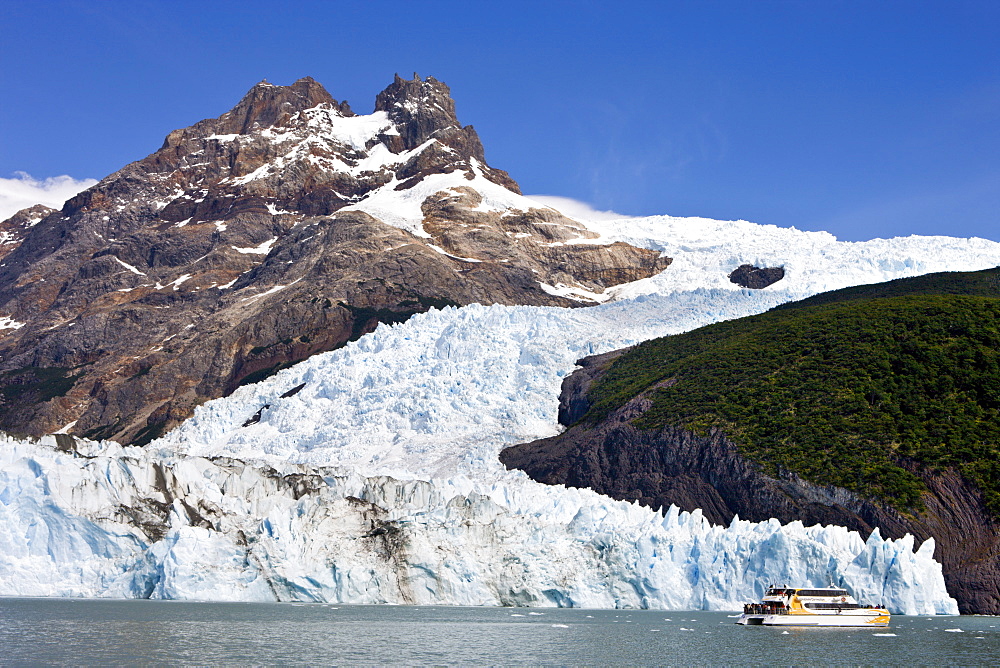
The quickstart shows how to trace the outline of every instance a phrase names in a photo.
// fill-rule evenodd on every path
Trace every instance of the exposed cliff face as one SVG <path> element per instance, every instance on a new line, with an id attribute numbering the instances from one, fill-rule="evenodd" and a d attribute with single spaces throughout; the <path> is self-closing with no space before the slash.
<path id="1" fill-rule="evenodd" d="M 284 87 L 260 82 L 228 113 L 170 133 L 159 151 L 118 171 L 66 203 L 62 211 L 39 212 L 4 222 L 6 256 L 0 266 L 0 321 L 20 325 L 0 329 L 0 429 L 36 435 L 61 429 L 90 437 L 144 443 L 190 415 L 193 407 L 313 354 L 335 348 L 385 322 L 396 322 L 430 307 L 474 302 L 565 306 L 595 303 L 595 292 L 660 272 L 671 262 L 656 252 L 621 244 L 580 244 L 594 235 L 551 210 L 531 207 L 505 172 L 488 167 L 476 131 L 459 125 L 447 86 L 431 78 L 397 79 L 378 98 L 374 114 L 359 117 L 309 77 Z"/>
<path id="2" fill-rule="evenodd" d="M 453 100 L 448 86 L 432 77 L 421 80 L 415 72 L 413 80 L 406 80 L 396 75 L 393 83 L 376 97 L 375 112 L 384 112 L 399 130 L 399 134 L 384 139 L 391 152 L 398 153 L 416 150 L 432 139 L 435 143 L 431 147 L 409 162 L 397 176 L 401 182 L 400 188 L 411 187 L 424 176 L 434 173 L 445 173 L 458 169 L 480 168 L 487 179 L 519 194 L 519 186 L 503 171 L 487 167 L 483 147 L 477 133 L 471 125 L 462 127 L 458 121 Z"/>
<path id="3" fill-rule="evenodd" d="M 736 515 L 745 520 L 762 521 L 773 517 L 783 522 L 836 524 L 867 533 L 877 526 L 884 536 L 898 538 L 909 532 L 919 540 L 934 537 L 937 544 L 936 558 L 942 563 L 949 592 L 957 599 L 962 613 L 1000 614 L 1000 524 L 987 513 L 978 490 L 953 471 L 934 472 L 914 469 L 926 483 L 925 511 L 910 516 L 840 488 L 815 485 L 790 474 L 777 478 L 764 475 L 758 466 L 741 455 L 737 447 L 717 430 L 704 437 L 676 428 L 642 431 L 630 423 L 650 407 L 642 394 L 595 425 L 577 423 L 558 436 L 507 448 L 500 455 L 506 467 L 523 469 L 536 481 L 592 489 L 618 499 L 636 501 L 653 508 L 675 504 L 688 511 L 700 508 L 711 521 L 727 525 Z M 565 425 L 575 422 L 587 411 L 586 389 L 619 352 L 580 361 L 584 368 L 564 380 L 559 420 Z"/>
<path id="4" fill-rule="evenodd" d="M 39 204 L 20 210 L 6 220 L 0 222 L 0 260 L 20 245 L 30 229 L 36 225 L 42 220 L 56 211 L 44 205 Z"/>
<path id="5" fill-rule="evenodd" d="M 785 275 L 785 271 L 783 267 L 765 267 L 763 268 L 748 264 L 743 264 L 738 267 L 727 276 L 731 282 L 750 289 L 762 289 L 771 285 L 782 279 Z"/>

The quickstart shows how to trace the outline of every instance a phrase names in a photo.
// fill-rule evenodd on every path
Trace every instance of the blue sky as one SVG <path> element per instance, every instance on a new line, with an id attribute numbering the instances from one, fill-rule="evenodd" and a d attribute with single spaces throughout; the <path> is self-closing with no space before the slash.
<path id="1" fill-rule="evenodd" d="M 257 80 L 286 84 L 309 74 L 360 113 L 371 112 L 375 96 L 397 73 L 431 75 L 450 84 L 461 121 L 479 130 L 491 165 L 508 170 L 526 193 L 565 196 L 631 215 L 666 214 L 735 219 L 832 232 L 847 241 L 910 234 L 1000 237 L 1000 2 L 764 2 L 391 2 L 156 2 L 4 0 L 0 5 L 0 178 L 24 171 L 39 179 L 61 175 L 100 178 L 157 149 L 168 131 L 228 111 Z"/>

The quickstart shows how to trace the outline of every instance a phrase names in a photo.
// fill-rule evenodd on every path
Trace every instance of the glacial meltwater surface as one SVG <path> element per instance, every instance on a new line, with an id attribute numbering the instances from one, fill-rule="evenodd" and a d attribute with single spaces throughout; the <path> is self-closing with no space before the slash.
<path id="1" fill-rule="evenodd" d="M 235 604 L 126 600 L 0 598 L 0 665 L 175 665 L 488 664 L 693 665 L 779 664 L 1000 665 L 1000 617 L 894 617 L 888 629 L 791 629 L 737 626 L 731 612 L 378 606 L 343 606 L 323 604 Z"/>

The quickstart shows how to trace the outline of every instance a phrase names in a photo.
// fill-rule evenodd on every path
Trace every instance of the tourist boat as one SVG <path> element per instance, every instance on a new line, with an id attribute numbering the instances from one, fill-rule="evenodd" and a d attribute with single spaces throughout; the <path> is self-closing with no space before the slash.
<path id="1" fill-rule="evenodd" d="M 782 585 L 771 587 L 759 603 L 745 604 L 743 613 L 736 623 L 744 625 L 789 626 L 883 627 L 889 626 L 890 614 L 884 607 L 860 604 L 845 589 L 832 586 L 824 588 L 794 588 Z"/>

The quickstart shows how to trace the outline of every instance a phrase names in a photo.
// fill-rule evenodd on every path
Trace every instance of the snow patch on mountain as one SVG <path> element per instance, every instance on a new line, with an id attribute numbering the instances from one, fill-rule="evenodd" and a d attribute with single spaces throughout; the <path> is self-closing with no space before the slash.
<path id="1" fill-rule="evenodd" d="M 476 210 L 485 211 L 527 210 L 533 208 L 546 208 L 540 204 L 500 186 L 485 178 L 480 171 L 474 170 L 473 179 L 468 178 L 467 172 L 457 171 L 426 176 L 415 185 L 402 190 L 396 190 L 400 182 L 395 179 L 368 194 L 359 202 L 345 207 L 340 211 L 362 211 L 390 225 L 406 230 L 419 237 L 431 238 L 423 228 L 423 218 L 422 205 L 426 199 L 437 193 L 459 187 L 472 187 L 483 197 Z M 418 147 L 413 153 L 419 152 L 422 147 Z"/>
<path id="2" fill-rule="evenodd" d="M 379 134 L 399 134 L 397 130 L 385 111 L 376 111 L 371 114 L 346 116 L 327 102 L 300 112 L 311 135 L 326 138 L 364 153 Z"/>

